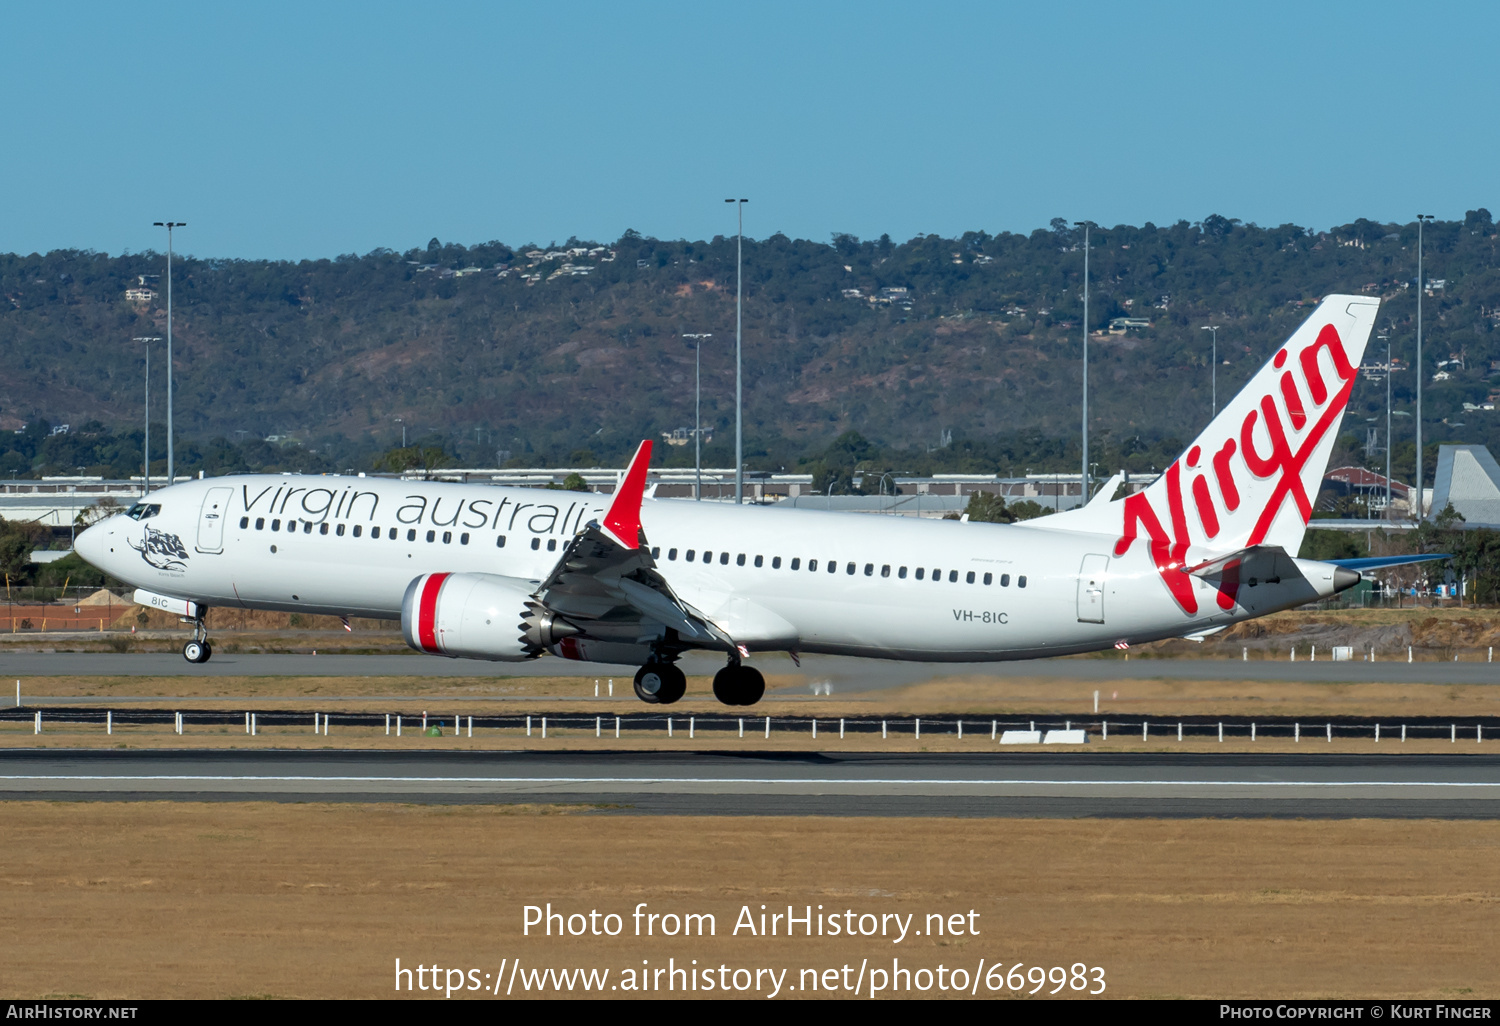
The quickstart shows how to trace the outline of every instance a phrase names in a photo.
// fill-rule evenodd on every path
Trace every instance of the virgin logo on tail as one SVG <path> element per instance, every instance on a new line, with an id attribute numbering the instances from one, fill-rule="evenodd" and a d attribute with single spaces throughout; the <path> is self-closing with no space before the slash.
<path id="1" fill-rule="evenodd" d="M 1357 372 L 1335 327 L 1330 323 L 1292 360 L 1289 346 L 1274 357 L 1275 388 L 1264 392 L 1235 428 L 1232 417 L 1224 426 L 1216 423 L 1148 489 L 1125 498 L 1122 533 L 1113 550 L 1116 557 L 1125 555 L 1144 527 L 1153 564 L 1178 605 L 1190 616 L 1198 611 L 1192 577 L 1181 571 L 1190 544 L 1211 544 L 1223 534 L 1222 546 L 1246 547 L 1263 543 L 1287 500 L 1293 502 L 1304 527 L 1312 514 L 1312 503 L 1302 473 L 1317 448 L 1337 423 L 1349 399 Z M 1224 572 L 1218 595 L 1218 605 L 1226 611 L 1234 606 L 1238 585 L 1235 563 Z M 1319 354 L 1328 353 L 1334 378 L 1326 381 Z M 1165 498 L 1165 516 L 1156 504 Z M 1216 429 L 1223 432 L 1218 439 L 1209 437 Z"/>

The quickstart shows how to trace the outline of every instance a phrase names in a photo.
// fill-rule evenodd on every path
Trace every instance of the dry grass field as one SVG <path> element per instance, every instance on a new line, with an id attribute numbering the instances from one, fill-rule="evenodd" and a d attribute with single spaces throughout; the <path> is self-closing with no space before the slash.
<path id="1" fill-rule="evenodd" d="M 795 987 L 801 970 L 900 964 L 910 969 L 1004 964 L 1101 966 L 1112 997 L 1500 997 L 1500 822 L 1080 821 L 636 817 L 560 808 L 25 802 L 2 804 L 6 855 L 0 870 L 0 957 L 7 994 L 14 997 L 386 997 L 394 995 L 395 963 L 496 972 L 504 959 L 522 959 L 522 969 L 596 967 L 613 971 L 668 963 L 789 970 L 784 982 Z M 890 939 L 730 935 L 742 905 L 903 914 L 978 912 L 978 936 Z M 522 905 L 550 903 L 560 910 L 625 915 L 621 937 L 522 937 Z M 629 913 L 641 901 L 657 912 L 715 914 L 714 938 L 631 937 Z"/>
<path id="2" fill-rule="evenodd" d="M 1326 750 L 1392 753 L 1475 750 L 1474 728 L 1461 729 L 1458 747 L 1444 739 L 1396 742 L 1403 717 L 1445 717 L 1461 724 L 1475 717 L 1500 715 L 1500 688 L 1482 685 L 1348 684 L 1150 680 L 1092 682 L 1049 679 L 942 678 L 908 687 L 835 696 L 773 695 L 745 714 L 745 738 L 736 730 L 688 729 L 691 716 L 735 714 L 711 698 L 708 678 L 691 678 L 689 697 L 669 709 L 645 707 L 629 693 L 629 680 L 617 677 L 615 699 L 593 699 L 593 678 L 213 677 L 44 677 L 30 683 L 53 697 L 88 698 L 123 710 L 209 708 L 237 713 L 266 709 L 306 710 L 306 725 L 263 726 L 253 739 L 240 726 L 190 726 L 184 736 L 175 735 L 168 725 L 117 726 L 112 736 L 94 724 L 66 724 L 44 717 L 44 732 L 36 736 L 29 721 L 0 722 L 0 747 L 290 747 L 369 748 L 426 746 L 509 749 L 661 748 L 679 750 L 725 747 L 841 751 L 973 751 L 990 749 L 990 723 L 994 718 L 1061 717 L 1095 722 L 1093 692 L 1100 690 L 1100 716 L 1112 722 L 1109 739 L 1092 734 L 1088 751 L 1302 751 L 1325 744 L 1317 735 L 1323 717 L 1357 717 L 1386 723 L 1382 739 L 1340 737 Z M 1300 717 L 1308 725 L 1301 744 L 1261 736 L 1253 743 L 1232 729 L 1224 744 L 1205 739 L 1175 740 L 1176 720 L 1212 721 L 1214 717 Z M 453 717 L 538 714 L 543 711 L 602 719 L 602 739 L 588 729 L 551 727 L 543 740 L 539 714 L 530 737 L 519 728 L 477 729 L 473 737 L 452 737 Z M 897 721 L 888 737 L 857 732 L 838 738 L 839 716 L 886 715 Z M 671 738 L 659 724 L 613 737 L 613 717 L 651 711 L 675 720 Z M 403 736 L 387 736 L 382 727 L 352 726 L 339 717 L 356 711 L 402 715 Z M 912 735 L 912 717 L 964 716 L 965 738 L 930 730 L 919 739 Z M 444 727 L 444 738 L 422 738 L 413 730 L 425 710 Z M 776 726 L 777 717 L 819 718 L 817 740 L 806 726 Z M 312 734 L 313 712 L 334 717 L 329 736 Z M 1153 721 L 1150 738 L 1140 738 L 1141 719 Z M 769 742 L 762 733 L 766 715 L 774 721 Z M 1500 732 L 1486 742 L 1500 743 Z"/>

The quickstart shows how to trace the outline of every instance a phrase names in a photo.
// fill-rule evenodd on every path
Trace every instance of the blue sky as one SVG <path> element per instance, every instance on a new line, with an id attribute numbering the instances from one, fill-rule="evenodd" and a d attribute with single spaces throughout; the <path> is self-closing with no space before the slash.
<path id="1" fill-rule="evenodd" d="M 35 4 L 10 6 L 0 41 L 0 94 L 6 98 L 0 161 L 0 252 L 82 247 L 111 252 L 164 247 L 153 220 L 186 220 L 177 246 L 198 256 L 300 258 L 446 242 L 612 240 L 628 227 L 668 239 L 733 233 L 729 195 L 748 196 L 746 234 L 817 238 L 1036 229 L 1055 216 L 1113 224 L 1223 216 L 1324 227 L 1362 217 L 1408 221 L 1419 211 L 1451 219 L 1478 205 L 1499 211 L 1495 53 L 1500 5 L 1325 4 L 677 3 L 319 3 Z"/>

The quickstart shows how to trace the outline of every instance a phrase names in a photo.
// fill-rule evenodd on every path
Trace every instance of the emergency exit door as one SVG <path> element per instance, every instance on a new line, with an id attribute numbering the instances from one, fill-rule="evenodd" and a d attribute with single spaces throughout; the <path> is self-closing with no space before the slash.
<path id="1" fill-rule="evenodd" d="M 1108 557 L 1102 554 L 1088 554 L 1083 557 L 1078 579 L 1077 594 L 1077 617 L 1079 622 L 1101 624 L 1105 622 L 1104 609 L 1104 586 Z"/>

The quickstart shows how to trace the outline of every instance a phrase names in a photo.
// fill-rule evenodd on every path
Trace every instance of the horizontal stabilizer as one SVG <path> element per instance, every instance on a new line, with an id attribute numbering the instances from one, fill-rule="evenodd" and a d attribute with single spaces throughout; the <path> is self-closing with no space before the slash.
<path id="1" fill-rule="evenodd" d="M 1361 573 L 1372 570 L 1429 561 L 1451 559 L 1451 554 L 1427 554 L 1372 557 L 1326 560 L 1330 564 Z"/>

